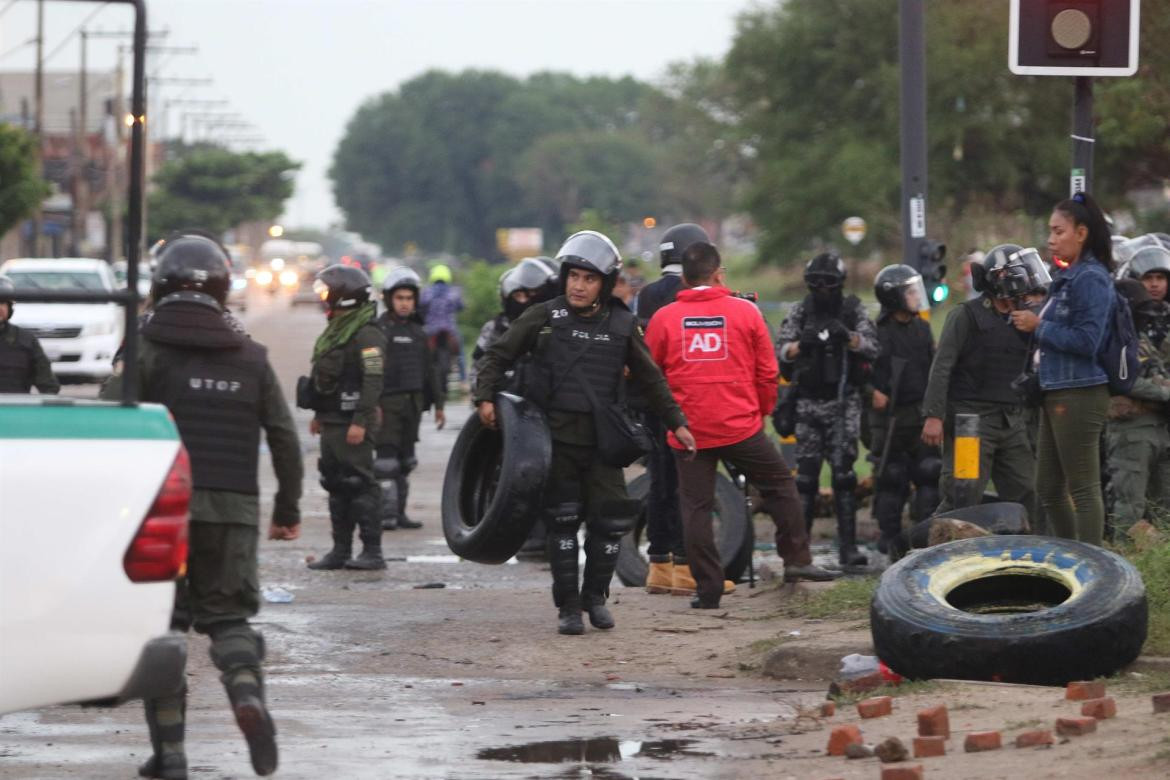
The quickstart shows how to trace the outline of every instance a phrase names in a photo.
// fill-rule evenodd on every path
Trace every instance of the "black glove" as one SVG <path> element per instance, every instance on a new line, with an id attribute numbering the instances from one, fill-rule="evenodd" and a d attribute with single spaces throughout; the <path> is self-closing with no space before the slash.
<path id="1" fill-rule="evenodd" d="M 802 349 L 812 349 L 820 345 L 821 342 L 818 336 L 818 332 L 813 324 L 806 324 L 800 333 L 799 338 L 799 344 Z"/>
<path id="2" fill-rule="evenodd" d="M 838 320 L 832 320 L 827 327 L 829 334 L 830 340 L 837 342 L 845 342 L 850 340 L 851 334 L 848 328 Z"/>

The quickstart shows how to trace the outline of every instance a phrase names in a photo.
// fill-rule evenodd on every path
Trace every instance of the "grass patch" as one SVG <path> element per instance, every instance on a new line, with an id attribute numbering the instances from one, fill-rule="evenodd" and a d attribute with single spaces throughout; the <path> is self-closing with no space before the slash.
<path id="1" fill-rule="evenodd" d="M 1170 690 L 1170 670 L 1153 670 L 1155 671 L 1132 672 L 1118 678 L 1107 678 L 1106 681 L 1110 688 L 1129 693 L 1158 693 Z"/>
<path id="2" fill-rule="evenodd" d="M 868 615 L 870 603 L 878 583 L 878 577 L 853 577 L 837 580 L 832 587 L 801 593 L 793 598 L 788 599 L 781 604 L 781 612 L 787 616 L 820 619 L 849 620 Z"/>
<path id="3" fill-rule="evenodd" d="M 896 685 L 884 685 L 872 690 L 863 692 L 847 691 L 840 691 L 830 697 L 840 705 L 851 705 L 868 698 L 882 696 L 896 697 L 930 693 L 936 693 L 947 687 L 945 684 L 930 680 L 906 681 Z"/>
<path id="4" fill-rule="evenodd" d="M 1010 731 L 1035 727 L 1045 725 L 1048 721 L 1038 718 L 1019 721 L 1011 721 L 1005 724 L 1003 731 Z"/>
<path id="5" fill-rule="evenodd" d="M 1154 521 L 1160 538 L 1141 540 L 1139 544 L 1127 538 L 1113 548 L 1129 560 L 1139 570 L 1145 585 L 1149 612 L 1148 635 L 1142 652 L 1147 655 L 1170 656 L 1170 517 L 1160 512 Z"/>

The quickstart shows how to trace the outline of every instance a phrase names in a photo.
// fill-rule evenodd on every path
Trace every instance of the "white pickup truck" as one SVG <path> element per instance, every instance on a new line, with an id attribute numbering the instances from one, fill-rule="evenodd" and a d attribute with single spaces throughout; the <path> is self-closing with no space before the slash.
<path id="1" fill-rule="evenodd" d="M 186 563 L 188 506 L 191 490 L 189 463 L 167 409 L 157 405 L 129 406 L 48 396 L 0 395 L 0 592 L 0 713 L 59 703 L 113 703 L 176 691 L 182 682 L 186 648 L 185 636 L 168 632 L 177 578 Z"/>

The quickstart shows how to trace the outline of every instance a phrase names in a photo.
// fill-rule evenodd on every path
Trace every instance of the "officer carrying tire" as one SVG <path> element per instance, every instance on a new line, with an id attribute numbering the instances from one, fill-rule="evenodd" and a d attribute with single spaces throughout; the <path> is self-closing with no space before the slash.
<path id="1" fill-rule="evenodd" d="M 445 425 L 444 398 L 430 369 L 432 362 L 426 336 L 417 307 L 421 283 L 418 275 L 410 268 L 395 268 L 384 277 L 382 289 L 386 310 L 375 322 L 387 340 L 384 362 L 384 383 L 380 400 L 381 422 L 376 438 L 375 476 L 381 488 L 381 521 L 383 530 L 420 528 L 422 523 L 411 519 L 405 512 L 409 488 L 408 477 L 417 465 L 415 450 L 422 414 L 433 405 L 436 426 L 439 430 Z"/>
<path id="2" fill-rule="evenodd" d="M 309 433 L 320 436 L 319 480 L 327 492 L 333 543 L 331 551 L 307 566 L 313 570 L 360 569 L 384 569 L 380 488 L 374 472 L 374 453 L 380 413 L 379 402 L 383 390 L 386 338 L 375 323 L 377 312 L 368 275 L 359 268 L 333 264 L 317 274 L 313 289 L 325 304 L 328 325 L 314 345 L 311 374 L 298 382 L 298 407 L 315 410 Z M 364 546 L 360 555 L 351 559 L 355 527 Z"/>
<path id="3" fill-rule="evenodd" d="M 882 307 L 876 326 L 881 352 L 874 364 L 871 380 L 874 389 L 869 418 L 872 452 L 876 457 L 873 514 L 881 533 L 877 548 L 884 554 L 901 531 L 902 514 L 913 485 L 914 493 L 910 518 L 916 523 L 926 519 L 939 503 L 938 485 L 942 464 L 938 448 L 926 445 L 919 439 L 923 421 L 920 406 L 925 393 L 934 351 L 933 337 L 929 325 L 918 314 L 929 306 L 922 278 L 916 270 L 906 265 L 891 265 L 881 270 L 874 279 L 875 295 Z"/>
<path id="4" fill-rule="evenodd" d="M 611 294 L 622 264 L 620 255 L 610 239 L 592 230 L 571 235 L 559 251 L 561 294 L 553 300 L 528 308 L 484 355 L 474 396 L 481 421 L 490 428 L 496 426 L 494 396 L 508 385 L 506 373 L 524 354 L 533 356 L 525 380 L 524 396 L 544 410 L 554 442 L 543 516 L 547 530 L 554 603 L 558 608 L 558 633 L 576 635 L 585 632 L 581 612 L 586 611 L 594 628 L 613 629 L 615 619 L 605 605 L 622 538 L 636 521 L 640 503 L 628 498 L 621 468 L 604 463 L 607 453 L 600 450 L 596 419 L 624 399 L 624 372 L 629 368 L 629 380 L 690 450 L 695 443 L 658 367 L 653 363 L 634 315 Z M 577 532 L 583 520 L 586 528 L 584 581 L 579 583 Z"/>
<path id="5" fill-rule="evenodd" d="M 43 350 L 37 337 L 31 332 L 10 323 L 15 303 L 4 294 L 15 289 L 10 279 L 0 275 L 0 393 L 28 393 L 34 385 L 41 394 L 58 394 L 61 385 L 52 372 L 50 363 Z"/>
<path id="6" fill-rule="evenodd" d="M 842 566 L 866 566 L 868 558 L 858 550 L 856 538 L 856 463 L 861 416 L 860 388 L 864 384 L 867 364 L 878 356 L 879 347 L 876 330 L 857 296 L 842 294 L 847 272 L 843 260 L 834 252 L 825 252 L 808 261 L 803 275 L 810 292 L 792 311 L 782 324 L 776 341 L 782 375 L 796 386 L 797 485 L 806 522 L 811 530 L 823 461 L 827 459 L 832 470 L 832 488 L 837 521 L 839 560 Z"/>
<path id="7" fill-rule="evenodd" d="M 231 280 L 229 254 L 213 239 L 197 234 L 176 234 L 161 249 L 152 287 L 153 314 L 141 327 L 142 342 L 138 360 L 143 400 L 164 403 L 174 418 L 191 463 L 190 542 L 186 575 L 177 586 L 171 628 L 183 632 L 193 629 L 210 637 L 210 657 L 218 669 L 235 717 L 247 741 L 254 770 L 260 775 L 270 775 L 277 767 L 275 728 L 266 707 L 261 663 L 264 657 L 264 638 L 248 624 L 259 608 L 257 549 L 259 517 L 258 452 L 263 428 L 278 482 L 268 538 L 282 540 L 298 539 L 303 466 L 297 431 L 264 347 L 232 328 L 222 315 Z M 183 780 L 188 776 L 184 745 L 187 690 L 185 686 L 177 695 L 144 701 L 153 754 L 138 771 L 143 777 Z M 122 396 L 121 375 L 116 373 L 102 389 L 101 398 L 116 399 Z"/>

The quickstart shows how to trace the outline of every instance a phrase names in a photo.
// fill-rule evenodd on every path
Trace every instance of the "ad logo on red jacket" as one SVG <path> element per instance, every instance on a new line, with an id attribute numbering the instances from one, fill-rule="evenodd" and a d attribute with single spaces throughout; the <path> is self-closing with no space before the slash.
<path id="1" fill-rule="evenodd" d="M 692 316 L 682 318 L 682 353 L 684 361 L 715 361 L 727 359 L 726 324 L 724 316 Z"/>

